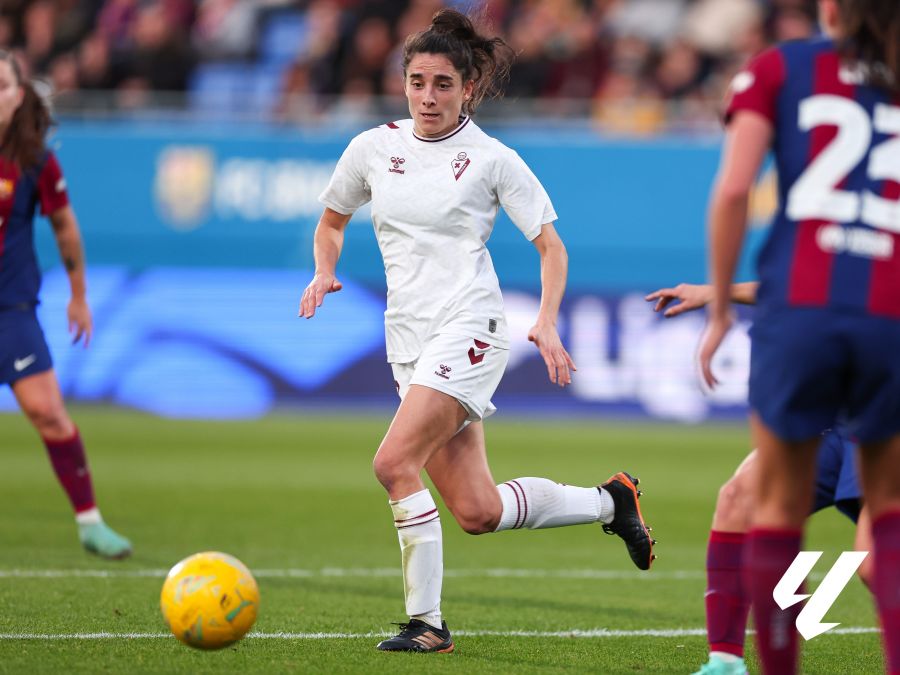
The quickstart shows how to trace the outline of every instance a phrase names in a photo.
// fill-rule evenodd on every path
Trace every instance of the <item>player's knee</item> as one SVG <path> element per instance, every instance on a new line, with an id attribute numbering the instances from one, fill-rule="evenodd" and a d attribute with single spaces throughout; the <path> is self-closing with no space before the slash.
<path id="1" fill-rule="evenodd" d="M 468 507 L 470 508 L 456 509 L 453 514 L 461 528 L 468 534 L 477 535 L 494 532 L 499 524 L 499 517 L 488 510 Z"/>
<path id="2" fill-rule="evenodd" d="M 716 504 L 715 516 L 717 520 L 732 522 L 733 521 L 746 519 L 747 487 L 746 482 L 736 475 L 730 479 L 720 488 Z"/>
<path id="3" fill-rule="evenodd" d="M 30 402 L 23 410 L 42 437 L 59 438 L 70 436 L 74 431 L 74 427 L 63 406 L 45 401 Z"/>
<path id="4" fill-rule="evenodd" d="M 373 461 L 373 470 L 378 480 L 389 492 L 393 486 L 406 480 L 413 479 L 418 476 L 419 472 L 412 467 L 406 459 L 396 455 L 379 451 L 376 455 Z"/>
<path id="5" fill-rule="evenodd" d="M 863 561 L 857 572 L 858 576 L 868 589 L 872 590 L 874 586 L 873 566 L 871 556 L 867 556 Z"/>

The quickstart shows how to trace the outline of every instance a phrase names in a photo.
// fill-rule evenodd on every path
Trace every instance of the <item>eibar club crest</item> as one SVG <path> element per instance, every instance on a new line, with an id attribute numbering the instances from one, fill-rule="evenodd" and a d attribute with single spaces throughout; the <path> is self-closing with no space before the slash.
<path id="1" fill-rule="evenodd" d="M 389 169 L 389 172 L 404 174 L 406 170 L 399 168 L 407 161 L 402 157 L 394 156 L 389 159 L 392 165 Z"/>
<path id="2" fill-rule="evenodd" d="M 456 180 L 458 181 L 463 173 L 469 165 L 471 161 L 465 152 L 459 152 L 455 159 L 451 160 L 451 166 Z"/>

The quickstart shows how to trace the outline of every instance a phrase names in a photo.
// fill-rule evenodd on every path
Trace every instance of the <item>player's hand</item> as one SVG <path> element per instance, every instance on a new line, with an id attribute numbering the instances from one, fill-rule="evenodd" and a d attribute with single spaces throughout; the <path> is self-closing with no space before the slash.
<path id="1" fill-rule="evenodd" d="M 563 345 L 554 324 L 539 321 L 536 325 L 531 328 L 528 333 L 528 340 L 535 343 L 547 366 L 550 381 L 563 387 L 571 383 L 571 372 L 578 369 Z"/>
<path id="2" fill-rule="evenodd" d="M 729 311 L 721 315 L 711 315 L 708 320 L 706 328 L 702 336 L 697 357 L 702 377 L 706 385 L 711 389 L 720 384 L 712 372 L 711 365 L 713 357 L 731 328 L 734 321 L 733 316 Z"/>
<path id="3" fill-rule="evenodd" d="M 317 308 L 321 306 L 324 300 L 326 294 L 342 290 L 342 284 L 333 274 L 321 273 L 317 273 L 304 291 L 301 299 L 298 316 L 303 317 L 308 319 L 313 317 Z"/>
<path id="4" fill-rule="evenodd" d="M 663 288 L 647 295 L 644 300 L 651 301 L 656 301 L 653 311 L 658 312 L 665 309 L 664 316 L 669 318 L 704 307 L 712 301 L 713 294 L 712 287 L 708 285 L 696 285 L 683 283 L 673 288 Z M 680 302 L 670 307 L 668 306 L 676 300 Z"/>
<path id="5" fill-rule="evenodd" d="M 92 335 L 92 318 L 89 306 L 84 299 L 76 299 L 74 298 L 70 300 L 67 308 L 68 328 L 69 332 L 73 337 L 72 344 L 76 344 L 83 339 L 83 344 L 85 348 L 89 345 Z"/>

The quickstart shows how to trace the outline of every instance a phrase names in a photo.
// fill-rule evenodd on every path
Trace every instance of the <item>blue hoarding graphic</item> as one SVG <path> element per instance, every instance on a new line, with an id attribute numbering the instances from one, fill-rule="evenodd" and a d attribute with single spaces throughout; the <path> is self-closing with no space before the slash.
<path id="1" fill-rule="evenodd" d="M 282 404 L 395 403 L 390 370 L 383 360 L 384 270 L 366 208 L 357 213 L 347 229 L 338 273 L 345 290 L 328 298 L 322 314 L 309 322 L 295 318 L 300 295 L 311 275 L 313 232 L 322 207 L 317 200 L 350 136 L 301 132 L 271 127 L 219 127 L 64 123 L 54 141 L 84 234 L 90 270 L 89 289 L 96 322 L 96 341 L 88 351 L 68 345 L 65 328 L 66 276 L 56 269 L 45 277 L 40 313 L 65 393 L 79 400 L 115 402 L 166 415 L 213 417 L 255 416 Z M 706 199 L 719 156 L 716 139 L 690 144 L 677 140 L 613 141 L 583 133 L 530 130 L 494 134 L 519 152 L 546 187 L 561 218 L 557 225 L 569 252 L 569 290 L 559 325 L 579 369 L 574 385 L 563 393 L 548 383 L 545 368 L 525 336 L 538 310 L 539 260 L 534 249 L 501 213 L 489 245 L 502 287 L 514 341 L 509 368 L 495 400 L 502 406 L 640 414 L 690 421 L 743 408 L 746 391 L 746 335 L 736 330 L 722 357 L 723 376 L 729 384 L 708 398 L 699 391 L 691 360 L 703 318 L 697 315 L 662 323 L 640 299 L 645 290 L 704 278 Z M 775 182 L 769 173 L 753 201 L 755 222 L 763 222 L 774 207 Z M 46 268 L 58 260 L 49 227 L 38 226 L 38 250 Z M 14 406 L 8 389 L 2 389 L 0 407 Z M 741 276 L 752 279 L 746 254 Z"/>
<path id="2" fill-rule="evenodd" d="M 61 268 L 46 275 L 39 312 L 65 395 L 84 401 L 119 403 L 166 416 L 219 418 L 259 416 L 280 404 L 343 404 L 361 401 L 396 404 L 393 380 L 385 359 L 383 331 L 384 298 L 345 278 L 343 291 L 329 296 L 314 320 L 297 319 L 297 304 L 311 270 L 184 269 L 156 268 L 141 272 L 101 266 L 92 269 L 89 276 L 95 323 L 95 338 L 89 349 L 70 345 L 64 320 L 69 286 Z M 540 306 L 538 294 L 517 291 L 504 294 L 512 341 L 509 367 L 495 399 L 500 408 L 542 409 L 557 413 L 578 411 L 629 413 L 686 421 L 742 410 L 745 398 L 748 357 L 746 325 L 741 324 L 722 348 L 717 369 L 724 383 L 711 397 L 701 393 L 692 356 L 704 321 L 700 314 L 662 321 L 640 294 L 610 295 L 575 294 L 564 303 L 560 319 L 560 331 L 579 369 L 570 388 L 562 390 L 548 382 L 545 365 L 526 336 Z M 1 408 L 15 407 L 8 389 L 0 397 Z"/>

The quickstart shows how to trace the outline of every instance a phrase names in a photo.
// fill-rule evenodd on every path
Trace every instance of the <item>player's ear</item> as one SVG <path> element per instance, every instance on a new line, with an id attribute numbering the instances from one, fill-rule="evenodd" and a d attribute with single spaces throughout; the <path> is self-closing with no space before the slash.
<path id="1" fill-rule="evenodd" d="M 474 80 L 469 80 L 463 84 L 463 95 L 464 101 L 468 101 L 473 97 L 475 83 Z"/>

